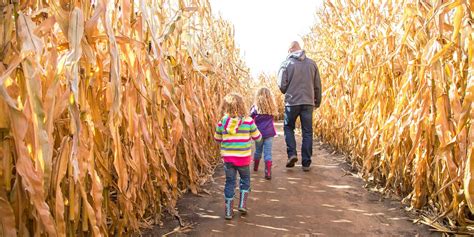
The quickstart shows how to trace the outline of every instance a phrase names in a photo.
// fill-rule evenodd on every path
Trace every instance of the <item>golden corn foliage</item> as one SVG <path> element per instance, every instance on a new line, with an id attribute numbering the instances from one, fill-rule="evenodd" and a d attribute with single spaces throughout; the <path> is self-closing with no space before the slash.
<path id="1" fill-rule="evenodd" d="M 248 79 L 248 74 L 234 45 L 232 25 L 211 16 L 208 0 L 181 0 L 13 1 L 0 0 L 0 176 L 0 236 L 78 236 L 86 231 L 95 236 L 120 235 L 157 222 L 161 211 L 168 208 L 172 213 L 177 197 L 185 190 L 195 191 L 218 159 L 217 146 L 213 143 L 212 131 L 217 120 L 218 106 L 224 93 Z"/>
<path id="2" fill-rule="evenodd" d="M 388 191 L 404 196 L 414 208 L 428 207 L 444 224 L 460 231 L 474 231 L 474 127 L 472 123 L 474 116 L 472 105 L 474 97 L 474 34 L 473 27 L 474 1 L 460 0 L 441 1 L 435 0 L 410 0 L 400 1 L 388 0 L 374 1 L 352 0 L 330 0 L 325 2 L 323 9 L 316 14 L 317 23 L 304 41 L 310 57 L 315 58 L 319 65 L 324 89 L 322 106 L 316 114 L 315 132 L 327 141 L 350 154 L 353 162 L 361 166 L 365 177 L 380 184 Z"/>

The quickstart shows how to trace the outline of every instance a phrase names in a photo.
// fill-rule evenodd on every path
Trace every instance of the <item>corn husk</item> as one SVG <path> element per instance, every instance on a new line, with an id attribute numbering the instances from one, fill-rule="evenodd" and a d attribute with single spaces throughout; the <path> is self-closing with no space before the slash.
<path id="1" fill-rule="evenodd" d="M 304 40 L 308 55 L 316 60 L 320 69 L 324 89 L 322 106 L 315 115 L 315 133 L 350 156 L 353 164 L 361 167 L 363 175 L 366 179 L 381 186 L 385 192 L 405 197 L 411 207 L 426 210 L 431 221 L 435 221 L 453 231 L 474 232 L 474 181 L 473 176 L 474 128 L 472 124 L 474 113 L 472 107 L 474 91 L 474 57 L 473 1 L 391 1 L 328 0 L 316 16 L 317 23 Z"/>
<path id="2" fill-rule="evenodd" d="M 106 236 L 127 235 L 159 222 L 161 214 L 166 210 L 172 213 L 178 197 L 187 189 L 195 194 L 216 163 L 220 161 L 217 145 L 213 142 L 212 133 L 219 115 L 217 108 L 223 95 L 231 90 L 244 91 L 237 86 L 249 80 L 247 69 L 240 58 L 234 42 L 233 27 L 228 23 L 211 15 L 211 9 L 208 0 L 56 1 L 2 1 L 0 5 L 0 60 L 0 189 L 0 236 L 76 236 L 81 235 Z"/>

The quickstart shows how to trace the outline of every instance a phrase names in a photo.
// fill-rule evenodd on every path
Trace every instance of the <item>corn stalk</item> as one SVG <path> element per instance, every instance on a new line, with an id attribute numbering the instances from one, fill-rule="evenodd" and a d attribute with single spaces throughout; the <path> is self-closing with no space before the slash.
<path id="1" fill-rule="evenodd" d="M 415 0 L 393 1 L 330 0 L 325 2 L 323 9 L 316 14 L 317 23 L 304 41 L 310 56 L 316 59 L 320 68 L 324 88 L 322 105 L 315 117 L 315 132 L 326 141 L 349 154 L 354 164 L 360 166 L 365 178 L 380 185 L 385 192 L 403 196 L 413 208 L 429 210 L 431 220 L 425 222 L 446 231 L 474 232 L 474 127 L 472 123 L 474 116 L 472 105 L 474 97 L 474 41 L 473 20 L 474 2 L 465 0 L 445 1 L 432 0 L 428 1 Z"/>
<path id="2" fill-rule="evenodd" d="M 178 197 L 187 190 L 197 193 L 201 184 L 219 159 L 217 146 L 212 142 L 212 129 L 218 115 L 217 107 L 223 94 L 248 80 L 248 73 L 235 48 L 232 25 L 211 15 L 209 2 L 205 0 L 173 0 L 23 1 L 4 1 L 0 2 L 0 181 L 0 236 L 46 235 L 51 236 L 75 236 L 89 233 L 94 236 L 123 235 L 159 222 L 161 213 L 165 210 L 173 212 Z"/>

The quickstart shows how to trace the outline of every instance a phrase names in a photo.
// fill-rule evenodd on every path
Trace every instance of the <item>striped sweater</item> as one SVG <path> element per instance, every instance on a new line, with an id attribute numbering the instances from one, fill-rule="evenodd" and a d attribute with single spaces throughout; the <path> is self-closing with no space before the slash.
<path id="1" fill-rule="evenodd" d="M 221 155 L 225 162 L 229 162 L 236 166 L 246 166 L 250 164 L 251 158 L 251 152 L 252 140 L 261 140 L 261 135 L 252 118 L 248 117 L 242 118 L 231 118 L 227 115 L 222 118 L 217 125 L 214 137 L 216 141 L 220 142 L 220 147 Z"/>

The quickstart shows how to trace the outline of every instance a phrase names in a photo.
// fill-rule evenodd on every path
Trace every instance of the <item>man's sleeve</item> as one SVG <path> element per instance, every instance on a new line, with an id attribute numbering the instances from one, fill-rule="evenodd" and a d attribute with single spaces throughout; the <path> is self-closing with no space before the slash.
<path id="1" fill-rule="evenodd" d="M 216 140 L 218 142 L 222 142 L 223 138 L 222 137 L 223 129 L 222 124 L 223 123 L 219 122 L 216 127 L 216 129 L 214 135 L 214 140 Z"/>
<path id="2" fill-rule="evenodd" d="M 285 94 L 288 88 L 289 82 L 288 76 L 287 69 L 285 65 L 282 65 L 280 68 L 278 75 L 278 84 L 280 91 L 284 94 Z"/>
<path id="3" fill-rule="evenodd" d="M 322 96 L 322 92 L 321 81 L 320 77 L 319 70 L 316 64 L 315 65 L 316 69 L 314 81 L 314 95 L 315 101 L 314 101 L 316 109 L 317 108 L 319 108 L 321 104 Z"/>

